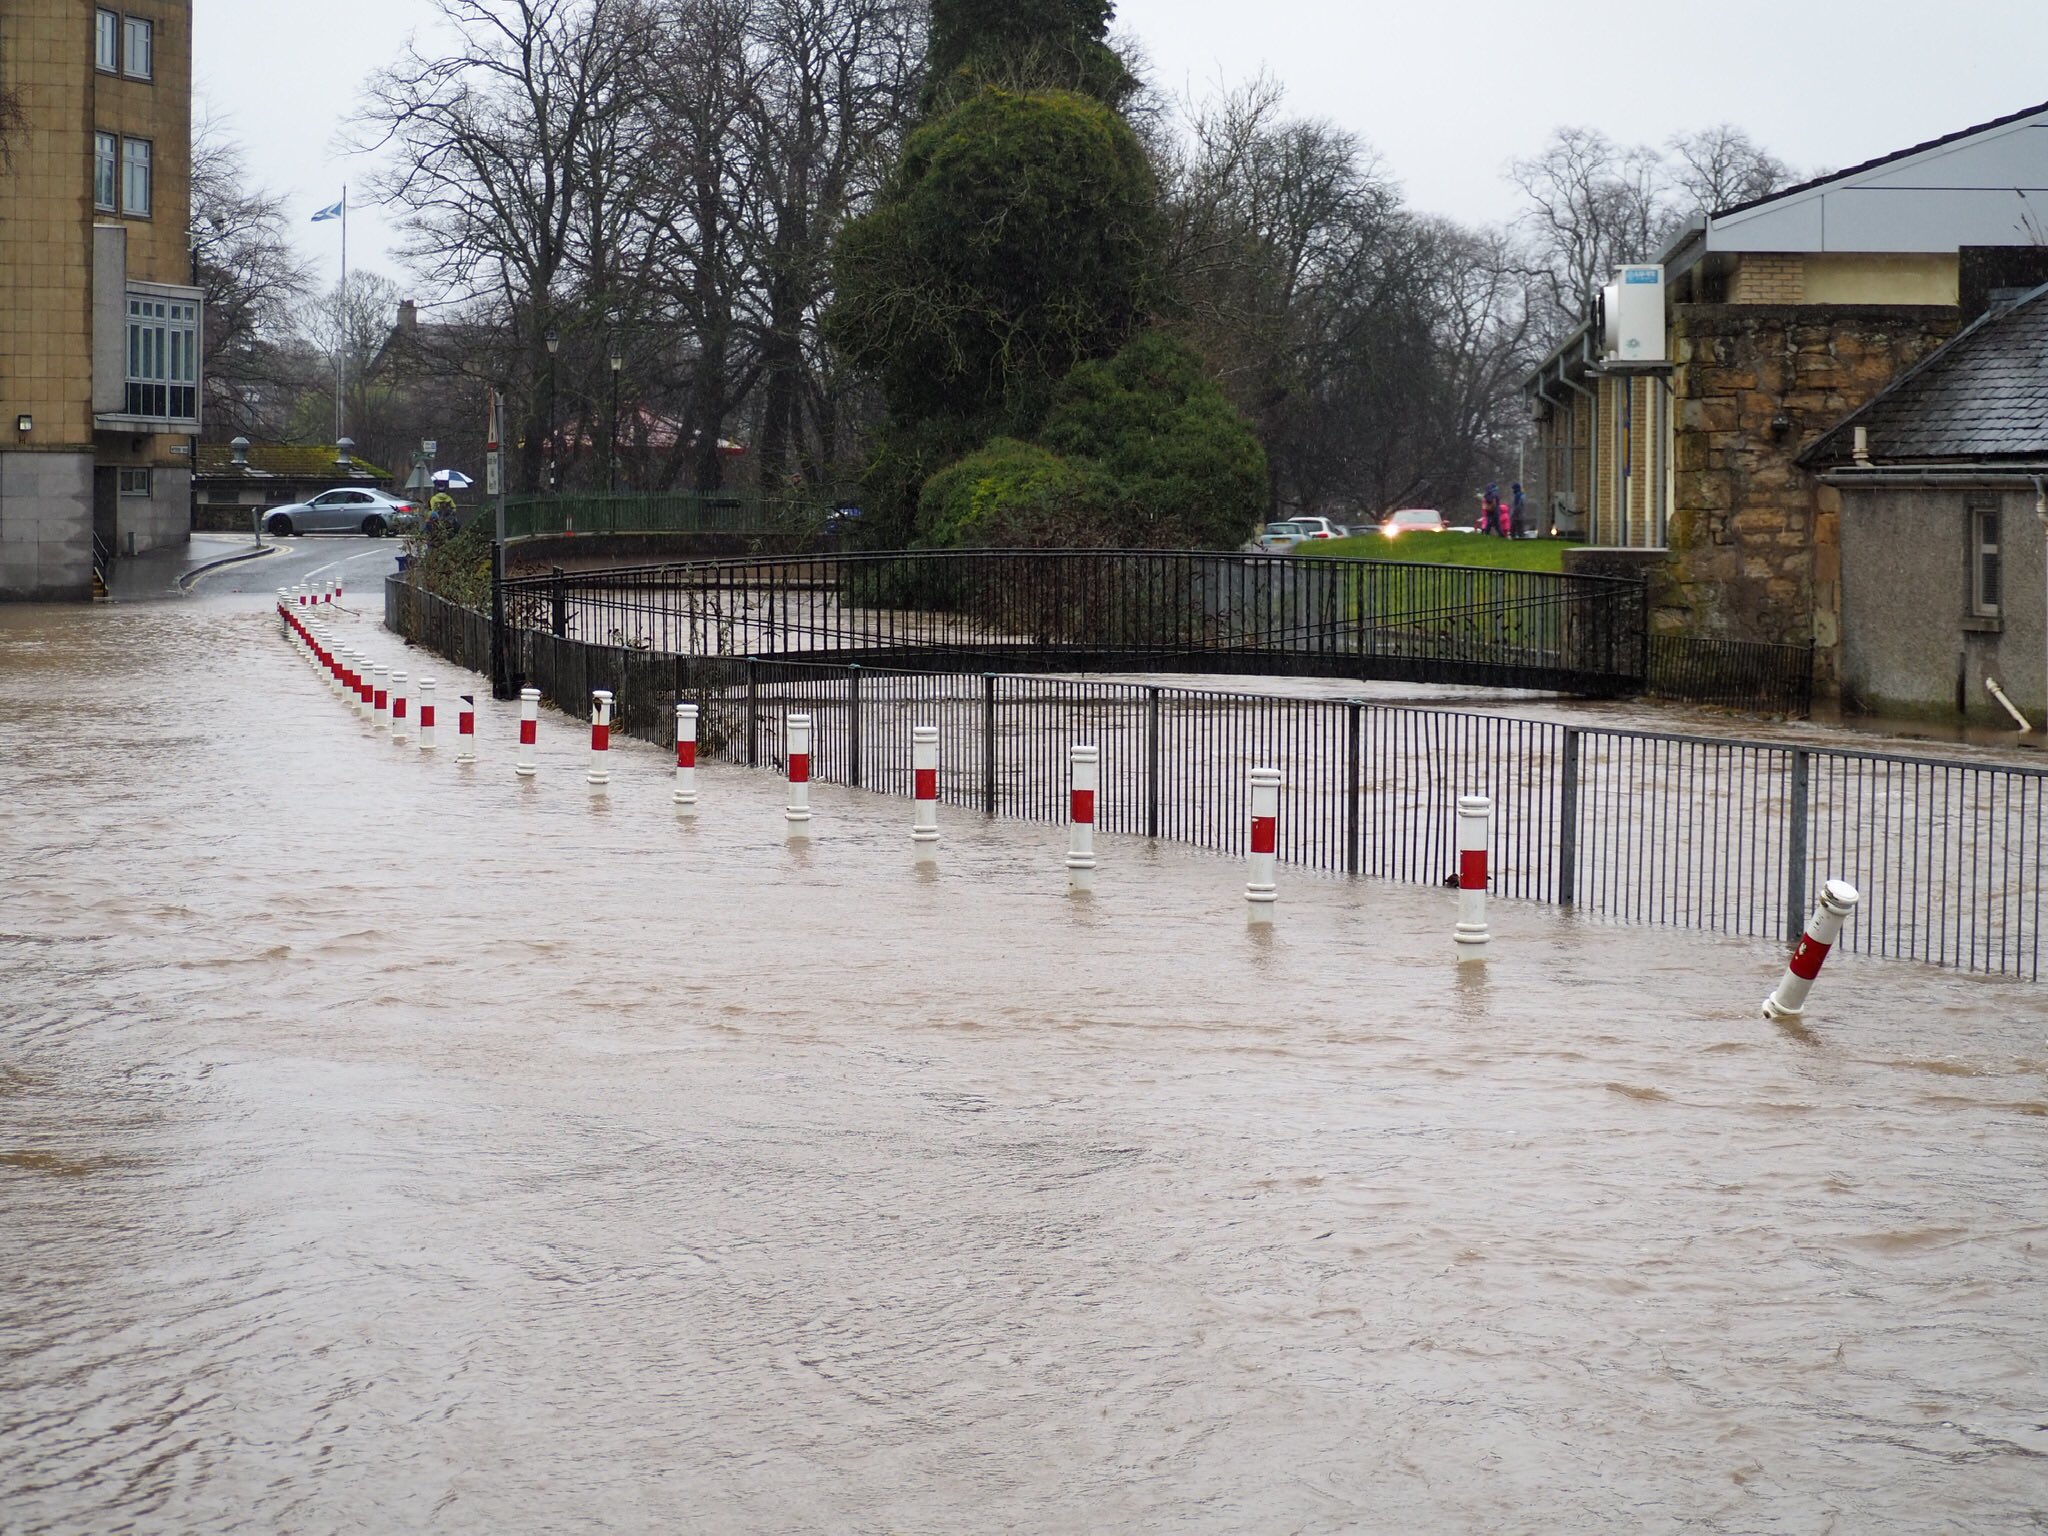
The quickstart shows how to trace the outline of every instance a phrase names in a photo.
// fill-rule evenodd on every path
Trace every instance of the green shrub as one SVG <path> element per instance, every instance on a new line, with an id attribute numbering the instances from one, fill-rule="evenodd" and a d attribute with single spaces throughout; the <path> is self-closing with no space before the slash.
<path id="1" fill-rule="evenodd" d="M 934 547 L 1056 548 L 1119 543 L 1115 512 L 1117 488 L 1100 467 L 1085 459 L 1067 460 L 1040 446 L 1010 438 L 997 438 L 927 479 L 918 503 L 919 542 Z"/>

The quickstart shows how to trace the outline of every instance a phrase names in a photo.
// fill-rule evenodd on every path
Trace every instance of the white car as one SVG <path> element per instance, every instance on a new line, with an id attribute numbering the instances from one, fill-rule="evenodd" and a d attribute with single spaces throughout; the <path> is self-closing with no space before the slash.
<path id="1" fill-rule="evenodd" d="M 412 502 L 384 491 L 363 487 L 342 487 L 323 492 L 304 502 L 277 507 L 263 514 L 263 530 L 275 536 L 322 532 L 360 533 L 374 537 L 417 526 L 418 510 Z"/>
<path id="2" fill-rule="evenodd" d="M 1311 538 L 1322 539 L 1341 538 L 1347 536 L 1347 529 L 1327 518 L 1319 516 L 1296 516 L 1289 520 L 1307 531 Z"/>
<path id="3" fill-rule="evenodd" d="M 1242 547 L 1242 553 L 1284 554 L 1316 535 L 1295 521 L 1268 522 L 1254 539 Z"/>

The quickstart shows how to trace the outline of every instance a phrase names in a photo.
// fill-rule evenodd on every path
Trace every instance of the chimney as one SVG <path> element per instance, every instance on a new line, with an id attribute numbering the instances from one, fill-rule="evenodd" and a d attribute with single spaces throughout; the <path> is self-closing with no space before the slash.
<path id="1" fill-rule="evenodd" d="M 1868 427 L 1863 425 L 1856 425 L 1853 430 L 1853 442 L 1852 459 L 1857 466 L 1866 467 L 1872 463 L 1868 445 Z"/>
<path id="2" fill-rule="evenodd" d="M 409 335 L 416 333 L 418 321 L 416 302 L 410 298 L 401 301 L 398 307 L 397 325 L 400 331 Z"/>
<path id="3" fill-rule="evenodd" d="M 232 455 L 232 467 L 248 467 L 247 453 L 250 446 L 250 440 L 243 436 L 237 436 L 230 443 Z"/>
<path id="4" fill-rule="evenodd" d="M 341 467 L 350 467 L 352 452 L 355 445 L 352 439 L 347 437 L 341 437 L 336 444 L 336 464 Z"/>

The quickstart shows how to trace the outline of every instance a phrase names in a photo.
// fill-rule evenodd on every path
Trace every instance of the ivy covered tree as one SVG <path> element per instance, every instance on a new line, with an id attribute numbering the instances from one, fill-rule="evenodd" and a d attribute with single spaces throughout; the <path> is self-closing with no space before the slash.
<path id="1" fill-rule="evenodd" d="M 1113 106 L 1122 104 L 1137 85 L 1105 38 L 1115 9 L 1112 0 L 933 0 L 927 64 L 926 107 L 955 103 L 987 84 L 1015 88 L 1065 88 L 1084 92 Z"/>

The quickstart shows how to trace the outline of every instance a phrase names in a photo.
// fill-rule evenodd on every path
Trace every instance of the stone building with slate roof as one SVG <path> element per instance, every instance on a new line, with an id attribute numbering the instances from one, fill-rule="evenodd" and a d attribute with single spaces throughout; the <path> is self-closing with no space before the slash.
<path id="1" fill-rule="evenodd" d="M 1840 683 L 1844 704 L 1866 711 L 1996 721 L 2009 718 L 1990 685 L 1994 681 L 2038 727 L 2048 723 L 2048 482 L 2048 284 L 2025 292 L 1992 294 L 1990 311 L 1814 442 L 1798 461 L 1818 478 L 1817 505 L 1839 521 Z"/>
<path id="2" fill-rule="evenodd" d="M 329 445 L 253 444 L 239 437 L 229 444 L 198 444 L 192 475 L 192 528 L 204 531 L 250 532 L 260 511 L 305 500 L 331 488 L 354 485 L 389 489 L 390 475 L 352 452 L 352 444 Z"/>

